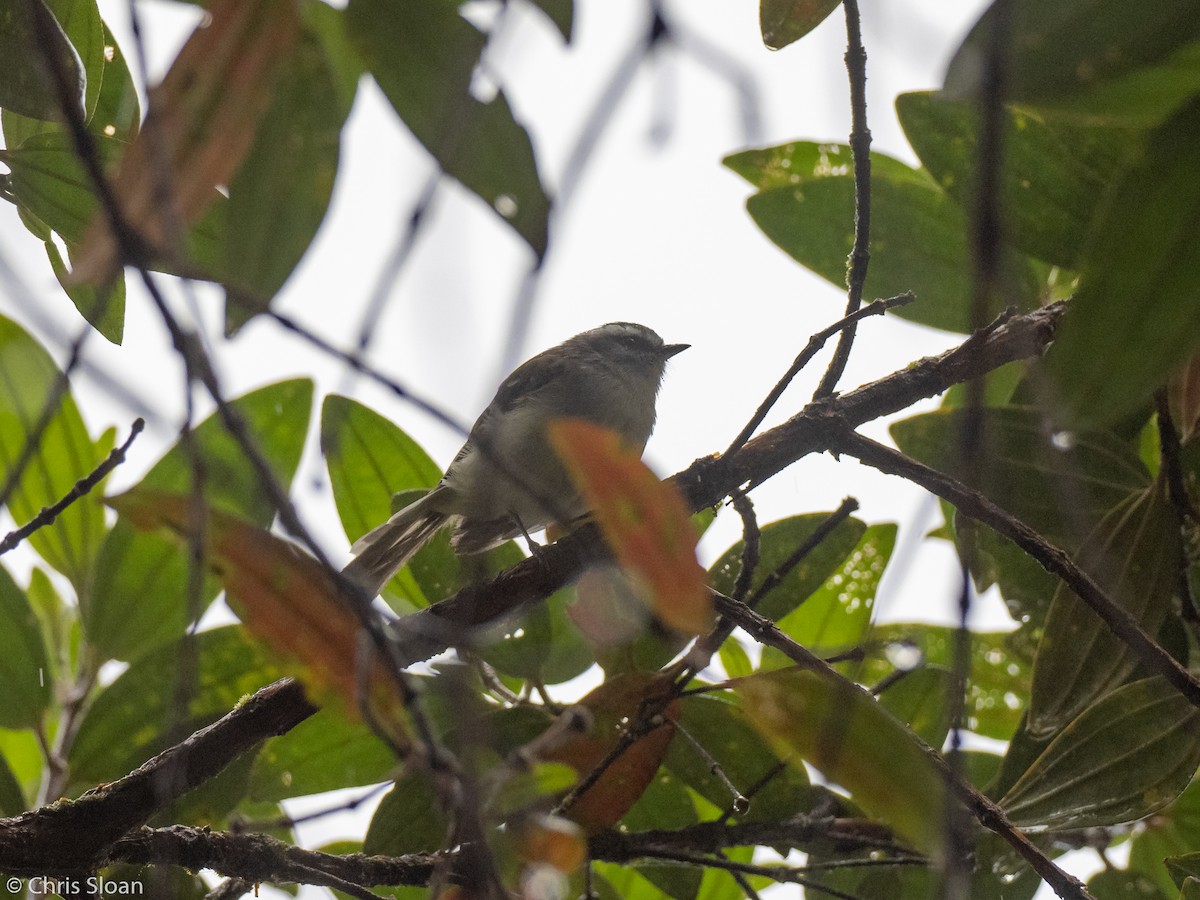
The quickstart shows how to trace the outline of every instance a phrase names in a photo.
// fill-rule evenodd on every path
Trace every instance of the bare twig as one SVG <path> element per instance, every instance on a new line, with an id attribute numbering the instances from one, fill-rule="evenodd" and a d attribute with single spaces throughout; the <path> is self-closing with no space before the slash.
<path id="1" fill-rule="evenodd" d="M 129 436 L 123 444 L 111 451 L 108 455 L 93 471 L 83 478 L 79 479 L 69 492 L 52 506 L 44 508 L 31 520 L 21 527 L 9 533 L 0 543 L 0 554 L 10 551 L 39 529 L 53 523 L 57 517 L 71 505 L 89 492 L 106 477 L 109 473 L 124 461 L 126 453 L 132 443 L 145 427 L 144 419 L 138 418 L 133 423 Z"/>
<path id="2" fill-rule="evenodd" d="M 819 351 L 830 337 L 849 328 L 863 318 L 874 315 L 881 315 L 887 311 L 913 302 L 915 298 L 912 293 L 906 293 L 895 297 L 874 301 L 861 309 L 857 309 L 813 335 L 786 373 L 779 380 L 748 422 L 734 439 L 722 456 L 729 457 L 741 449 L 752 436 L 795 377 Z"/>
<path id="3" fill-rule="evenodd" d="M 1195 628 L 1200 622 L 1200 612 L 1191 588 L 1191 581 L 1189 577 L 1189 535 L 1194 534 L 1200 525 L 1200 516 L 1187 490 L 1181 458 L 1180 437 L 1172 418 L 1166 390 L 1156 392 L 1155 398 L 1162 470 L 1166 477 L 1168 493 L 1182 537 L 1178 562 L 1179 574 L 1178 584 L 1182 617 Z"/>
<path id="4" fill-rule="evenodd" d="M 871 199 L 870 182 L 871 165 L 870 158 L 871 135 L 867 124 L 866 101 L 866 52 L 862 42 L 860 14 L 857 0 L 843 0 L 847 32 L 847 46 L 845 61 L 849 77 L 852 126 L 849 140 L 854 168 L 855 194 L 854 242 L 850 256 L 847 280 L 848 284 L 847 315 L 856 312 L 860 307 L 869 261 Z M 856 331 L 852 323 L 841 335 L 833 357 L 814 395 L 814 400 L 832 395 L 848 361 Z"/>

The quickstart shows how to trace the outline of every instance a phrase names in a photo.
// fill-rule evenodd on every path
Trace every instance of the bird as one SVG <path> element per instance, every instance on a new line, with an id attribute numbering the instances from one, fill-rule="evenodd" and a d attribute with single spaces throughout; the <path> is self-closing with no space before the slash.
<path id="1" fill-rule="evenodd" d="M 353 556 L 341 575 L 373 597 L 442 527 L 451 527 L 451 545 L 458 554 L 476 554 L 555 523 L 566 525 L 587 512 L 586 504 L 549 442 L 547 426 L 558 418 L 579 418 L 612 430 L 639 455 L 644 449 L 656 421 L 656 400 L 668 360 L 691 345 L 667 343 L 651 328 L 631 322 L 613 322 L 581 333 L 525 361 L 506 378 L 470 430 L 468 438 L 434 489 L 358 539 L 351 548 Z"/>

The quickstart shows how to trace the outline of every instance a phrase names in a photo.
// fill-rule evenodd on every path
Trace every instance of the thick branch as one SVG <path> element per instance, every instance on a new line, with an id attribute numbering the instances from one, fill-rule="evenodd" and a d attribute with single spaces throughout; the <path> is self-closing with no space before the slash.
<path id="1" fill-rule="evenodd" d="M 296 681 L 287 678 L 262 689 L 221 719 L 160 754 L 124 778 L 88 791 L 76 800 L 65 800 L 0 821 L 0 870 L 17 875 L 62 875 L 92 871 L 105 857 L 110 846 L 128 832 L 140 826 L 179 797 L 222 771 L 236 758 L 269 737 L 285 733 L 317 711 Z"/>

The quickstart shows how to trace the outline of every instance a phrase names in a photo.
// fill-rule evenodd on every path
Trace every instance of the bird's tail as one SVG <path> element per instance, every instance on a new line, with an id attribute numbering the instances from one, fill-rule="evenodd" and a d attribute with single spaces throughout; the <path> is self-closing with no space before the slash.
<path id="1" fill-rule="evenodd" d="M 446 514 L 429 509 L 423 501 L 419 501 L 395 513 L 388 521 L 373 529 L 355 542 L 350 551 L 356 555 L 342 571 L 343 575 L 374 597 L 382 588 L 440 528 L 447 524 L 448 518 Z"/>

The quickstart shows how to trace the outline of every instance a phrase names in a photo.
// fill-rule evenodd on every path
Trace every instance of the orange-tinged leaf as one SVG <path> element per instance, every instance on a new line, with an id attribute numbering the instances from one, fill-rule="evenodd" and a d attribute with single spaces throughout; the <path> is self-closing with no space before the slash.
<path id="1" fill-rule="evenodd" d="M 592 724 L 586 733 L 572 734 L 543 757 L 548 761 L 566 763 L 584 777 L 601 763 L 643 711 L 662 705 L 663 723 L 635 741 L 564 813 L 591 835 L 612 826 L 622 818 L 646 790 L 665 756 L 675 729 L 672 723 L 678 718 L 678 698 L 667 701 L 673 684 L 669 678 L 659 673 L 631 673 L 611 678 L 578 702 L 592 714 Z"/>
<path id="2" fill-rule="evenodd" d="M 695 551 L 697 536 L 681 494 L 672 486 L 659 480 L 614 432 L 581 419 L 559 419 L 549 426 L 549 439 L 591 508 L 617 562 L 646 588 L 657 615 L 670 626 L 696 635 L 710 628 L 714 620 L 706 573 L 697 561 Z"/>
<path id="3" fill-rule="evenodd" d="M 783 750 L 792 750 L 831 780 L 847 789 L 856 803 L 870 815 L 878 817 L 921 851 L 936 857 L 944 844 L 943 784 L 941 777 L 915 736 L 860 687 L 831 673 L 794 668 L 753 675 L 734 681 L 734 689 L 742 698 L 745 711 L 753 725 Z"/>
<path id="4" fill-rule="evenodd" d="M 527 862 L 544 864 L 568 874 L 578 869 L 587 859 L 587 844 L 585 835 L 576 823 L 560 817 L 545 815 L 529 820 L 520 831 L 520 854 Z"/>
<path id="5" fill-rule="evenodd" d="M 229 183 L 254 143 L 256 129 L 272 97 L 275 76 L 296 42 L 299 26 L 298 0 L 213 0 L 204 19 L 185 44 L 161 83 L 150 91 L 148 115 L 138 135 L 123 156 L 113 190 L 126 222 L 157 252 L 171 259 L 177 256 L 187 225 L 197 223 L 217 197 L 216 187 Z M 119 263 L 116 243 L 103 213 L 94 219 L 75 259 L 75 283 L 103 283 L 112 278 Z"/>
<path id="6" fill-rule="evenodd" d="M 354 716 L 363 705 L 361 694 L 366 689 L 366 702 L 374 720 L 384 727 L 399 748 L 408 747 L 405 706 L 398 687 L 377 657 L 373 657 L 364 677 L 359 661 L 363 652 L 359 622 L 339 595 L 333 577 L 314 559 L 289 542 L 229 514 L 204 507 L 206 563 L 224 583 L 229 603 L 252 633 L 279 655 L 302 666 L 295 674 L 316 692 L 335 695 L 348 715 Z M 124 517 L 141 530 L 165 529 L 187 542 L 195 512 L 191 496 L 136 489 L 107 501 Z"/>

